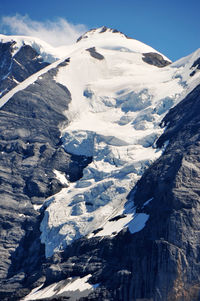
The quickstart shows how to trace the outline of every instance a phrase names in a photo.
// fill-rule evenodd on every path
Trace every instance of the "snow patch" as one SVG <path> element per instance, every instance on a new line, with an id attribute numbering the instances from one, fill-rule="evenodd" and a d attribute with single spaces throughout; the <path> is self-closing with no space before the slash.
<path id="1" fill-rule="evenodd" d="M 39 211 L 42 206 L 43 205 L 38 205 L 34 204 L 34 206 L 33 204 L 34 210 Z"/>
<path id="2" fill-rule="evenodd" d="M 65 176 L 65 174 L 57 170 L 53 170 L 53 171 L 55 174 L 58 180 L 63 184 L 67 184 L 68 186 L 69 182 Z"/>
<path id="3" fill-rule="evenodd" d="M 63 296 L 68 297 L 69 301 L 73 295 L 74 292 L 78 292 L 80 298 L 82 296 L 87 296 L 91 291 L 97 287 L 98 287 L 98 283 L 97 285 L 92 285 L 88 283 L 89 278 L 93 275 L 90 274 L 82 278 L 69 278 L 65 280 L 62 280 L 56 283 L 54 283 L 42 289 L 43 285 L 41 285 L 37 288 L 33 289 L 26 297 L 22 299 L 22 301 L 35 300 L 59 296 Z M 86 294 L 82 295 L 80 294 L 84 292 L 86 291 Z"/>
<path id="4" fill-rule="evenodd" d="M 140 231 L 144 228 L 147 221 L 149 219 L 149 215 L 144 213 L 140 213 L 136 214 L 136 215 L 134 219 L 133 219 L 129 222 L 128 227 L 129 231 L 133 234 Z"/>

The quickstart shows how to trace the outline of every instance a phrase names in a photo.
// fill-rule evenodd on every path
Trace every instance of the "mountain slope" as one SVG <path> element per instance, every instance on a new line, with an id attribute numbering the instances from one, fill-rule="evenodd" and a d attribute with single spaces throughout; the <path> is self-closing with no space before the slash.
<path id="1" fill-rule="evenodd" d="M 146 171 L 134 190 L 129 195 L 129 203 L 134 202 L 136 214 L 148 214 L 149 218 L 144 228 L 133 235 L 126 228 L 113 238 L 109 237 L 83 238 L 75 242 L 62 253 L 56 253 L 51 263 L 47 264 L 45 289 L 36 290 L 24 300 L 30 300 L 54 296 L 51 300 L 64 300 L 68 298 L 73 301 L 73 296 L 79 296 L 80 300 L 167 300 L 182 300 L 186 301 L 199 299 L 200 294 L 199 263 L 199 157 L 199 108 L 200 103 L 199 92 L 200 86 L 197 86 L 188 96 L 166 115 L 163 121 L 169 124 L 167 130 L 158 141 L 158 146 L 168 139 L 171 139 L 163 155 Z M 78 287 L 75 283 L 73 289 L 63 279 L 76 279 L 80 279 Z M 51 292 L 51 288 L 56 289 Z"/>
<path id="2" fill-rule="evenodd" d="M 39 230 L 41 218 L 36 209 L 42 205 L 45 198 L 59 191 L 62 187 L 66 187 L 67 183 L 59 180 L 57 174 L 61 175 L 66 173 L 70 180 L 75 180 L 81 176 L 83 167 L 88 164 L 87 158 L 78 156 L 73 156 L 65 152 L 60 143 L 60 133 L 59 124 L 68 123 L 67 119 L 63 113 L 66 110 L 71 99 L 70 92 L 64 87 L 55 83 L 53 78 L 58 70 L 52 69 L 25 90 L 19 92 L 9 101 L 4 105 L 0 112 L 1 133 L 0 138 L 0 158 L 1 170 L 0 174 L 1 192 L 1 233 L 0 237 L 1 245 L 1 279 L 10 278 L 18 269 L 23 270 L 20 280 L 23 280 L 26 274 L 26 270 L 33 271 L 40 263 L 43 248 L 39 238 L 40 234 Z M 2 286 L 2 290 L 13 292 L 13 286 L 8 284 L 8 288 Z"/>
<path id="3" fill-rule="evenodd" d="M 189 226 L 191 240 L 195 239 L 188 223 L 194 223 L 189 214 L 187 223 L 178 222 L 180 216 L 185 215 L 178 204 L 194 197 L 197 203 L 198 184 L 192 180 L 189 197 L 185 191 L 183 181 L 178 178 L 192 179 L 192 173 L 186 171 L 191 165 L 190 160 L 197 160 L 195 148 L 198 138 L 193 126 L 198 122 L 198 86 L 200 79 L 198 60 L 200 54 L 198 49 L 194 54 L 173 63 L 150 47 L 138 41 L 128 38 L 120 32 L 103 27 L 89 32 L 82 36 L 76 44 L 58 49 L 50 49 L 41 42 L 45 53 L 56 54 L 52 63 L 38 71 L 34 69 L 33 73 L 0 99 L 1 129 L 1 190 L 2 194 L 1 209 L 1 276 L 2 280 L 0 293 L 1 299 L 15 300 L 28 294 L 31 288 L 45 286 L 27 295 L 26 300 L 51 297 L 55 295 L 70 295 L 72 299 L 88 298 L 92 300 L 135 300 L 139 299 L 166 300 L 185 300 L 198 292 L 198 265 L 193 264 L 194 272 L 188 266 L 182 271 L 182 258 L 192 260 L 191 252 L 185 251 L 185 239 L 182 240 L 177 250 L 175 240 L 183 237 L 182 230 Z M 191 247 L 198 261 L 198 246 L 191 243 Z M 189 153 L 185 140 L 195 155 L 183 160 Z M 198 164 L 194 162 L 191 168 L 198 174 Z M 173 230 L 177 225 L 179 232 L 177 237 L 173 237 Z M 162 266 L 162 256 L 167 258 L 168 266 Z M 180 294 L 179 290 L 183 285 L 188 284 L 187 289 Z M 192 281 L 182 279 L 183 272 L 188 277 Z M 33 44 L 31 39 L 30 51 L 34 52 Z M 180 188 L 176 194 L 174 188 L 177 184 Z M 176 212 L 177 220 L 173 216 L 172 212 Z M 190 206 L 187 210 L 195 210 Z M 41 230 L 41 242 L 39 237 Z"/>
<path id="4" fill-rule="evenodd" d="M 159 125 L 169 108 L 179 102 L 182 96 L 184 83 L 178 75 L 179 69 L 172 64 L 164 68 L 158 68 L 145 62 L 141 51 L 145 51 L 139 43 L 139 49 L 124 52 L 114 46 L 120 42 L 124 43 L 125 37 L 121 35 L 112 41 L 114 50 L 107 49 L 107 38 L 97 38 L 99 33 L 95 33 L 94 43 L 97 39 L 99 47 L 79 50 L 71 55 L 69 65 L 60 69 L 55 79 L 59 83 L 67 87 L 70 91 L 72 98 L 67 115 L 69 120 L 69 125 L 62 129 L 62 139 L 65 150 L 71 154 L 90 156 L 94 159 L 84 171 L 83 177 L 76 183 L 72 184 L 66 189 L 57 194 L 48 204 L 41 227 L 42 233 L 41 237 L 46 246 L 46 257 L 51 256 L 54 250 L 64 247 L 83 235 L 90 235 L 99 228 L 105 228 L 105 232 L 99 231 L 98 235 L 117 233 L 134 218 L 134 209 L 126 210 L 124 206 L 128 192 L 134 186 L 146 167 L 154 160 L 160 156 L 163 151 L 155 149 L 154 144 L 156 140 L 163 131 Z M 107 229 L 107 220 L 124 213 L 127 217 L 115 224 L 114 228 Z M 141 216 L 143 227 L 148 217 Z M 58 229 L 55 236 L 53 229 Z M 182 76 L 186 76 L 184 70 Z M 114 35 L 118 33 L 108 33 Z"/>

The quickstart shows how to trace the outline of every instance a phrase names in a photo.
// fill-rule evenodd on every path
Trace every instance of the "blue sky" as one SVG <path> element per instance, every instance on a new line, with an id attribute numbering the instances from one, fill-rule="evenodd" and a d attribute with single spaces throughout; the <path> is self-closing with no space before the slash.
<path id="1" fill-rule="evenodd" d="M 39 34 L 39 30 L 43 31 L 43 26 L 47 29 L 47 27 L 53 29 L 54 25 L 60 33 L 57 37 L 61 42 L 68 33 L 68 29 L 72 28 L 69 35 L 74 33 L 78 34 L 85 30 L 98 27 L 105 25 L 108 27 L 115 28 L 129 36 L 145 43 L 160 51 L 174 61 L 200 48 L 200 19 L 199 15 L 200 9 L 200 0 L 170 0 L 166 1 L 160 0 L 72 0 L 36 0 L 32 1 L 22 0 L 0 0 L 0 19 L 1 17 L 0 29 L 1 33 L 8 34 L 23 34 L 32 33 L 31 27 L 36 26 Z M 21 19 L 30 28 L 28 29 L 19 25 Z M 7 17 L 17 16 L 18 23 L 13 19 Z M 77 24 L 83 24 L 84 26 L 77 26 Z M 51 35 L 47 30 L 46 34 Z M 34 21 L 38 21 L 37 25 Z M 41 38 L 45 38 L 44 34 Z M 65 24 L 62 22 L 66 20 Z"/>

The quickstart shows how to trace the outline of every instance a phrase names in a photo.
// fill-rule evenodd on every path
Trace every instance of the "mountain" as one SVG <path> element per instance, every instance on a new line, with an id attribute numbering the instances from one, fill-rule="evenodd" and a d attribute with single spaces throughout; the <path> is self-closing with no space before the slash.
<path id="1" fill-rule="evenodd" d="M 0 121 L 0 182 L 1 196 L 0 207 L 1 277 L 0 300 L 156 300 L 175 300 L 179 301 L 200 300 L 199 247 L 199 150 L 199 129 L 200 49 L 174 63 L 156 50 L 113 29 L 102 27 L 90 31 L 81 36 L 74 45 L 53 48 L 40 40 L 29 37 L 1 36 L 0 51 L 0 74 L 1 78 Z"/>

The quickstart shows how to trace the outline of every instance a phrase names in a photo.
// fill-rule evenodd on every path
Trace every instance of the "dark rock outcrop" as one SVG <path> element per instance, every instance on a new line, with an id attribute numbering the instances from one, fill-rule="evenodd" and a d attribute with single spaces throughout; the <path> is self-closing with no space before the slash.
<path id="1" fill-rule="evenodd" d="M 166 66 L 172 63 L 168 61 L 163 58 L 162 55 L 158 54 L 159 53 L 150 52 L 148 53 L 143 53 L 143 58 L 142 56 L 143 61 L 151 65 L 153 65 L 161 68 Z"/>
<path id="2" fill-rule="evenodd" d="M 190 76 L 194 76 L 199 69 L 200 71 L 200 58 L 198 58 L 193 64 L 191 67 L 191 69 L 194 68 L 196 69 L 194 70 L 190 73 Z"/>
<path id="3" fill-rule="evenodd" d="M 92 57 L 99 60 L 103 60 L 104 58 L 104 56 L 97 52 L 95 47 L 91 47 L 93 48 L 89 48 L 85 50 L 88 51 Z"/>

